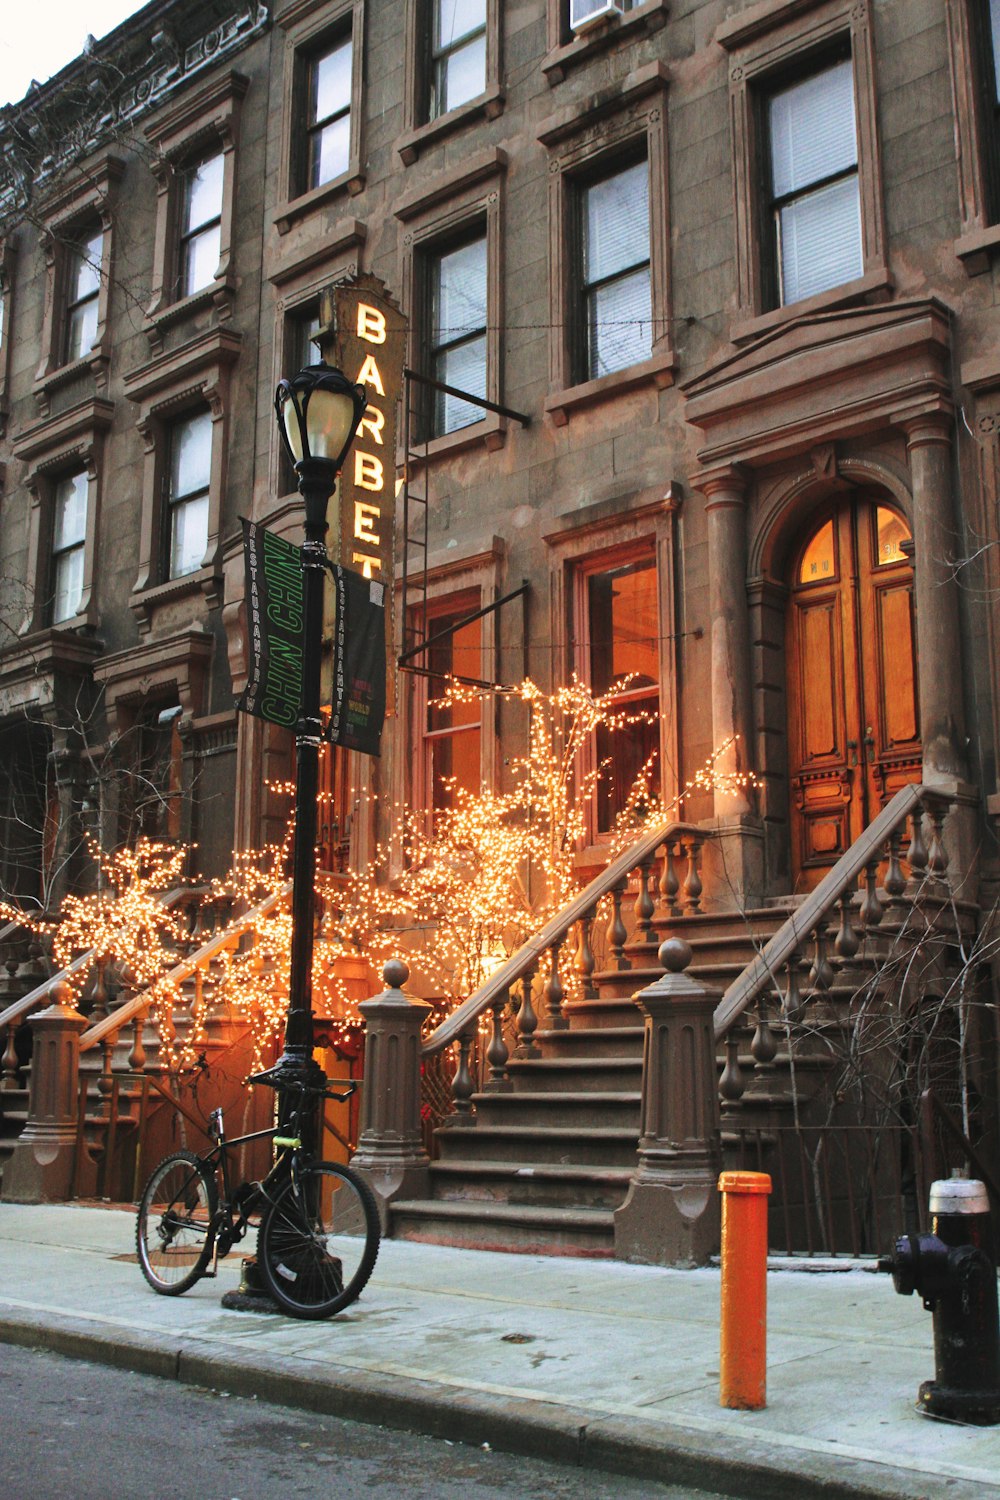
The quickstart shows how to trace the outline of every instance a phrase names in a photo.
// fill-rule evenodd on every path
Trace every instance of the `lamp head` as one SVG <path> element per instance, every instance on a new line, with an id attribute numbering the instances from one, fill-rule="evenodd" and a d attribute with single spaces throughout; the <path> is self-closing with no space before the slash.
<path id="1" fill-rule="evenodd" d="M 321 460 L 329 464 L 333 477 L 339 472 L 366 408 L 367 398 L 363 387 L 352 383 L 338 370 L 325 364 L 307 366 L 293 377 L 279 380 L 275 397 L 275 407 L 281 439 L 294 466 L 305 460 Z"/>

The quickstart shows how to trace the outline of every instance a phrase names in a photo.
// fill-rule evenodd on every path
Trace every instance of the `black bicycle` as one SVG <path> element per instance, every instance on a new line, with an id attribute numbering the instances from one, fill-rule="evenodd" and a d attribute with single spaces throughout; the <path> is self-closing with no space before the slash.
<path id="1" fill-rule="evenodd" d="M 275 1069 L 247 1078 L 289 1093 L 292 1105 L 283 1125 L 226 1140 L 222 1109 L 212 1111 L 208 1130 L 217 1145 L 204 1156 L 181 1150 L 163 1159 L 148 1180 L 138 1207 L 136 1238 L 139 1263 L 149 1286 L 162 1295 L 182 1294 L 204 1276 L 215 1276 L 218 1261 L 258 1223 L 257 1262 L 268 1292 L 285 1311 L 298 1318 L 317 1319 L 334 1315 L 357 1298 L 368 1281 L 377 1259 L 380 1240 L 378 1209 L 368 1184 L 345 1165 L 317 1160 L 303 1148 L 302 1125 L 308 1111 L 316 1112 L 323 1098 L 344 1102 L 355 1092 L 357 1081 L 346 1080 L 341 1090 L 280 1077 Z M 230 1153 L 244 1143 L 271 1137 L 278 1151 L 272 1167 L 263 1180 L 231 1186 Z"/>

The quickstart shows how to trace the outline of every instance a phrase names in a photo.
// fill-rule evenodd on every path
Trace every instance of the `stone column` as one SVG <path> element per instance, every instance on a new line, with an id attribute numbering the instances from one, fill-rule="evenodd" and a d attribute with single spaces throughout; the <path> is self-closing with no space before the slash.
<path id="1" fill-rule="evenodd" d="M 955 566 L 961 550 L 953 503 L 951 424 L 945 413 L 931 413 L 906 425 L 913 500 L 914 579 L 916 615 L 916 649 L 925 780 L 960 779 L 967 774 L 961 643 Z"/>
<path id="2" fill-rule="evenodd" d="M 636 1169 L 626 1200 L 615 1213 L 615 1256 L 632 1262 L 683 1267 L 705 1264 L 719 1248 L 719 1208 L 717 1181 L 721 1161 L 718 1086 L 713 1015 L 719 997 L 683 972 L 693 956 L 689 945 L 678 938 L 662 943 L 658 955 L 668 973 L 633 997 L 645 1014 L 641 1131 Z"/>
<path id="3" fill-rule="evenodd" d="M 388 989 L 358 1006 L 366 1022 L 365 1056 L 360 1139 L 350 1165 L 362 1171 L 376 1196 L 384 1230 L 388 1220 L 388 1206 L 394 1198 L 427 1196 L 429 1159 L 423 1145 L 421 1125 L 421 1027 L 432 1006 L 405 994 L 402 987 L 410 975 L 406 964 L 392 959 L 384 966 L 383 977 Z"/>
<path id="4" fill-rule="evenodd" d="M 34 1033 L 27 1122 L 17 1141 L 4 1174 L 4 1198 L 9 1201 L 31 1203 L 64 1201 L 71 1196 L 74 1179 L 79 1077 L 79 1039 L 88 1021 L 72 1007 L 72 988 L 64 982 L 54 987 L 53 1005 L 29 1018 Z"/>
<path id="5" fill-rule="evenodd" d="M 734 743 L 716 760 L 717 770 L 723 773 L 745 772 L 753 766 L 754 748 L 749 612 L 746 578 L 747 564 L 745 480 L 735 467 L 705 477 L 697 483 L 705 498 L 708 539 L 712 746 L 717 747 L 736 736 Z M 740 907 L 757 902 L 762 895 L 763 849 L 761 830 L 752 794 L 717 790 L 714 796 L 714 826 L 720 836 L 705 843 L 704 866 L 707 901 L 714 907 Z"/>

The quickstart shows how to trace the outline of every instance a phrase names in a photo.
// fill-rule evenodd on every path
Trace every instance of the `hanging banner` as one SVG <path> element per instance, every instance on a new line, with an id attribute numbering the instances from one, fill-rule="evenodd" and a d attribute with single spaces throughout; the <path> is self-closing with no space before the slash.
<path id="1" fill-rule="evenodd" d="M 372 756 L 380 756 L 380 742 L 386 707 L 385 584 L 337 564 L 331 564 L 335 606 L 333 641 L 333 675 L 330 716 L 325 735 L 328 742 Z"/>
<path id="2" fill-rule="evenodd" d="M 303 661 L 302 644 L 303 616 L 303 595 L 300 549 L 257 524 L 242 518 L 246 580 L 247 684 L 237 703 L 238 710 L 289 728 L 296 727 L 301 710 Z"/>

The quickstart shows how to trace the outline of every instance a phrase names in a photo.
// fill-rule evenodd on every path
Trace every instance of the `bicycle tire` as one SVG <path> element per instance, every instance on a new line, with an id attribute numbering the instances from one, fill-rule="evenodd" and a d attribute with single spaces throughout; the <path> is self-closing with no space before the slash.
<path id="1" fill-rule="evenodd" d="M 303 1319 L 319 1319 L 331 1316 L 355 1300 L 368 1282 L 378 1256 L 380 1240 L 379 1216 L 374 1196 L 366 1182 L 344 1165 L 320 1161 L 298 1173 L 298 1184 L 288 1179 L 265 1211 L 258 1234 L 258 1263 L 269 1293 L 288 1314 Z"/>
<path id="2" fill-rule="evenodd" d="M 185 1292 L 203 1275 L 212 1255 L 217 1204 L 217 1190 L 214 1176 L 192 1152 L 177 1152 L 163 1159 L 151 1174 L 141 1197 L 136 1221 L 136 1244 L 139 1263 L 147 1283 L 159 1294 L 173 1296 Z"/>

